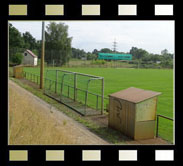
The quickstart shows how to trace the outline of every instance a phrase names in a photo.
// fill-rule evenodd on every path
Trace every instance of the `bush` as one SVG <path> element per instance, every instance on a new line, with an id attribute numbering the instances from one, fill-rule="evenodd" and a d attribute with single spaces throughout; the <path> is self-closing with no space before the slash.
<path id="1" fill-rule="evenodd" d="M 133 61 L 129 61 L 129 64 L 138 64 L 138 61 L 136 60 L 131 60 Z"/>
<path id="2" fill-rule="evenodd" d="M 164 68 L 173 68 L 173 61 L 171 60 L 163 60 L 160 65 Z"/>
<path id="3" fill-rule="evenodd" d="M 12 60 L 13 63 L 18 65 L 22 63 L 23 56 L 22 53 L 15 53 L 17 54 L 13 55 Z"/>
<path id="4" fill-rule="evenodd" d="M 96 60 L 97 58 L 98 57 L 94 54 L 88 53 L 87 56 L 87 60 Z"/>
<path id="5" fill-rule="evenodd" d="M 102 65 L 106 63 L 106 61 L 104 60 L 94 60 L 96 61 L 92 61 L 91 64 L 98 65 Z"/>

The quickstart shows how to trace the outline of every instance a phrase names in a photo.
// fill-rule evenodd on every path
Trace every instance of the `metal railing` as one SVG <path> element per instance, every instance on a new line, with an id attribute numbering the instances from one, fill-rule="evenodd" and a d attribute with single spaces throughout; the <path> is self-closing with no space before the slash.
<path id="1" fill-rule="evenodd" d="M 75 110 L 80 113 L 81 113 L 80 109 L 82 108 L 82 115 L 86 115 L 88 113 L 85 111 L 92 111 L 92 109 L 95 109 L 95 113 L 100 110 L 101 114 L 103 114 L 104 108 L 104 79 L 105 78 L 92 75 L 85 74 L 74 72 L 67 71 L 63 70 L 47 70 L 46 72 L 45 79 L 45 83 L 46 85 L 44 89 L 44 93 L 49 96 L 58 100 L 58 96 L 59 96 L 59 101 L 71 107 L 78 102 L 78 103 L 82 104 L 83 107 L 78 108 L 74 107 L 72 108 Z M 95 81 L 100 79 L 101 83 L 100 88 L 101 88 L 99 94 L 94 93 L 96 92 L 89 91 L 90 83 Z M 85 80 L 85 88 L 82 88 L 82 86 L 79 88 L 77 84 L 79 83 L 78 80 L 82 79 L 81 77 L 87 78 L 87 80 Z M 93 95 L 92 100 L 93 101 L 92 106 L 88 104 L 88 99 L 89 99 L 88 95 L 90 95 L 90 101 Z M 66 100 L 68 99 L 72 99 L 73 103 L 71 100 Z M 52 78 L 53 79 L 48 78 L 51 76 Z M 95 101 L 96 103 L 97 104 L 93 104 Z M 49 71 L 51 75 L 49 76 Z M 81 98 L 85 98 L 83 99 L 81 101 Z M 58 87 L 59 88 L 61 89 L 59 91 Z M 69 82 L 68 84 L 68 80 L 70 80 Z M 70 92 L 72 92 L 72 96 L 71 94 Z M 99 104 L 100 102 L 100 106 L 99 108 Z M 79 78 L 77 77 L 82 76 Z M 96 98 L 96 102 L 95 99 L 94 98 Z M 79 93 L 79 97 L 78 96 Z"/>
<path id="2" fill-rule="evenodd" d="M 30 81 L 35 83 L 39 85 L 40 81 L 40 76 L 36 74 L 28 72 L 23 71 L 25 72 L 23 72 L 23 77 L 28 80 L 30 80 Z"/>
<path id="3" fill-rule="evenodd" d="M 157 118 L 156 131 L 156 137 L 159 137 L 159 118 L 163 118 L 171 121 L 174 121 L 173 118 L 171 118 L 161 115 L 157 114 Z"/>
<path id="4" fill-rule="evenodd" d="M 103 100 L 102 102 L 104 102 L 104 100 L 107 100 L 108 102 L 109 98 L 108 97 L 104 97 L 101 95 L 103 94 L 98 94 L 88 91 L 88 89 L 86 90 L 76 87 L 76 83 L 75 86 L 70 85 L 63 82 L 59 82 L 57 78 L 57 80 L 53 80 L 49 78 L 45 77 L 44 80 L 45 80 L 45 84 L 48 86 L 48 90 L 51 90 L 53 85 L 55 86 L 55 93 L 58 93 L 57 87 L 59 86 L 63 87 L 67 87 L 67 96 L 64 97 L 66 97 L 71 98 L 76 101 L 77 99 L 77 95 L 79 92 L 83 92 L 85 95 L 85 99 L 84 104 L 86 108 L 88 104 L 87 101 L 87 96 L 90 95 L 94 96 L 96 99 L 96 103 L 95 108 L 93 107 L 95 110 L 99 111 L 99 102 L 100 98 L 102 101 L 102 96 L 103 98 Z M 40 83 L 40 76 L 37 74 L 36 74 L 29 72 L 25 72 L 24 70 L 23 74 L 24 78 L 28 80 L 37 84 L 38 86 Z M 96 76 L 90 75 L 78 73 L 79 74 L 86 76 L 90 76 L 92 77 L 88 82 L 88 84 L 89 86 L 89 82 L 93 80 L 99 78 Z M 75 97 L 71 96 L 70 92 L 73 91 L 70 89 L 75 89 L 74 92 L 74 96 Z M 101 111 L 101 114 L 103 114 L 103 111 L 107 109 L 104 108 L 104 105 L 102 104 L 103 107 Z M 64 96 L 63 92 L 63 90 L 61 90 L 61 95 L 59 96 Z M 73 72 L 65 71 L 63 72 L 71 73 Z"/>

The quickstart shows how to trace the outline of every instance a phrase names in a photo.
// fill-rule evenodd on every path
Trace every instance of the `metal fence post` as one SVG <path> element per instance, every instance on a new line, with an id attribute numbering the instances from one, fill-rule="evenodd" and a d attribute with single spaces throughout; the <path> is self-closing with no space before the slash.
<path id="1" fill-rule="evenodd" d="M 55 89 L 55 93 L 57 93 L 57 88 L 58 76 L 58 70 L 56 70 L 56 76 Z"/>
<path id="2" fill-rule="evenodd" d="M 62 78 L 61 87 L 61 92 L 60 101 L 62 101 L 63 90 L 64 86 L 64 78 L 66 74 L 63 74 Z"/>
<path id="3" fill-rule="evenodd" d="M 87 105 L 88 95 L 88 90 L 86 90 L 85 93 L 85 116 L 86 114 Z"/>
<path id="4" fill-rule="evenodd" d="M 49 80 L 49 90 L 51 90 L 51 80 Z"/>
<path id="5" fill-rule="evenodd" d="M 101 94 L 102 92 L 101 99 L 101 114 L 103 114 L 104 106 L 104 78 L 102 78 L 102 90 Z"/>
<path id="6" fill-rule="evenodd" d="M 38 83 L 38 75 L 37 77 L 37 85 Z"/>
<path id="7" fill-rule="evenodd" d="M 70 96 L 70 86 L 68 86 L 68 99 Z"/>
<path id="8" fill-rule="evenodd" d="M 158 137 L 158 133 L 159 123 L 159 116 L 157 114 L 157 124 L 156 133 L 156 137 Z"/>
<path id="9" fill-rule="evenodd" d="M 76 101 L 77 97 L 77 91 L 76 93 L 77 83 L 77 73 L 74 73 L 74 101 Z"/>
<path id="10" fill-rule="evenodd" d="M 99 96 L 97 94 L 97 101 L 96 106 L 96 110 L 98 110 L 98 98 Z"/>

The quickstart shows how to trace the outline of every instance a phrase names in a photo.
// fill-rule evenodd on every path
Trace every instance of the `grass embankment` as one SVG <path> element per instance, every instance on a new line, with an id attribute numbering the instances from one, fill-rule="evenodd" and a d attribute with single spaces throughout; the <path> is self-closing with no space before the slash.
<path id="1" fill-rule="evenodd" d="M 38 105 L 30 105 L 32 99 L 28 98 L 28 96 L 25 96 L 18 93 L 10 87 L 9 90 L 10 97 L 9 102 L 9 144 L 12 145 L 36 145 L 61 144 L 73 144 L 74 142 L 68 135 L 66 131 L 64 129 L 65 125 L 63 124 L 59 125 L 58 126 L 56 121 L 49 114 L 45 112 L 42 112 L 41 107 Z"/>

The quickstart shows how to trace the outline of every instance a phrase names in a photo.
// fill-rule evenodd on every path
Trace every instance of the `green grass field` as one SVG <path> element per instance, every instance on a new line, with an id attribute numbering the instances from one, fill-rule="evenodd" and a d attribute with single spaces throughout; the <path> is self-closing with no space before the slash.
<path id="1" fill-rule="evenodd" d="M 107 96 L 112 93 L 131 87 L 133 87 L 160 92 L 162 93 L 158 98 L 158 100 L 157 113 L 168 117 L 173 118 L 173 70 L 163 69 L 145 69 L 115 68 L 117 69 L 111 68 L 59 68 L 63 70 L 65 70 L 84 73 L 104 77 L 105 85 L 105 96 Z M 173 142 L 173 124 L 172 122 L 168 120 L 160 119 L 160 122 L 159 135 L 164 138 Z M 39 68 L 35 68 L 27 67 L 28 68 L 24 68 L 24 71 L 36 74 L 39 74 Z M 59 69 L 57 68 L 45 68 L 48 69 Z"/>

